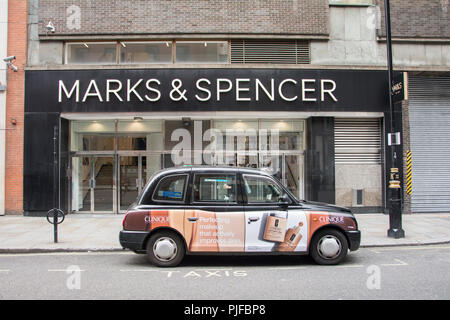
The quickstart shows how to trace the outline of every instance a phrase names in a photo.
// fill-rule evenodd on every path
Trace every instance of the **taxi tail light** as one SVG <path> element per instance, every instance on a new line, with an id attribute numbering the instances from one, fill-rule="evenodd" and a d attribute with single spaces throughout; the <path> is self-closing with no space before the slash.
<path id="1" fill-rule="evenodd" d="M 122 223 L 123 228 L 125 228 L 125 221 L 127 217 L 128 213 L 128 211 L 127 211 L 124 216 Z"/>

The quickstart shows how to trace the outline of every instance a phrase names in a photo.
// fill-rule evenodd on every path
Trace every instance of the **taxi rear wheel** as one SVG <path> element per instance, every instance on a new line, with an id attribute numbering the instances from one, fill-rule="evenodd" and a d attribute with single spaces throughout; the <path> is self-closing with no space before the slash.
<path id="1" fill-rule="evenodd" d="M 348 243 L 346 238 L 344 234 L 337 230 L 329 228 L 327 229 L 319 230 L 314 236 L 311 242 L 310 247 L 310 255 L 316 263 L 323 265 L 333 265 L 338 264 L 346 257 L 348 250 Z"/>
<path id="2" fill-rule="evenodd" d="M 185 250 L 184 245 L 179 236 L 172 232 L 164 230 L 156 233 L 151 236 L 147 243 L 147 256 L 149 261 L 154 265 L 160 267 L 174 267 L 178 265 L 183 259 L 185 254 Z"/>

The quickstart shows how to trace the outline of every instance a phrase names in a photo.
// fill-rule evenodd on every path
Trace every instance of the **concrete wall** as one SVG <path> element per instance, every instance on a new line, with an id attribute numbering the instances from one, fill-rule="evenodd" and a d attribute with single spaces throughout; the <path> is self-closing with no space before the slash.
<path id="1" fill-rule="evenodd" d="M 6 91 L 0 90 L 0 215 L 5 215 L 5 144 L 6 140 L 5 140 L 6 110 Z M 0 0 L 0 59 L 7 57 L 7 53 L 8 13 L 8 0 Z M 0 86 L 5 86 L 7 81 L 6 65 L 1 60 L 0 69 Z"/>
<path id="2" fill-rule="evenodd" d="M 373 165 L 363 164 L 359 165 L 347 164 L 336 164 L 335 168 L 336 186 L 336 204 L 338 205 L 352 207 L 353 205 L 353 189 L 364 189 L 364 201 L 363 205 L 366 207 L 382 207 L 382 190 L 381 171 L 382 173 L 381 165 Z"/>
<path id="3" fill-rule="evenodd" d="M 386 46 L 384 42 L 378 40 L 377 35 L 377 29 L 381 28 L 377 9 L 372 7 L 332 6 L 330 9 L 330 41 L 313 41 L 311 44 L 311 56 L 312 64 L 317 65 L 345 65 L 386 66 Z M 429 67 L 433 66 L 450 67 L 450 39 L 446 42 L 433 43 L 419 42 L 413 42 L 403 43 L 394 41 L 393 46 L 393 51 L 394 67 Z"/>

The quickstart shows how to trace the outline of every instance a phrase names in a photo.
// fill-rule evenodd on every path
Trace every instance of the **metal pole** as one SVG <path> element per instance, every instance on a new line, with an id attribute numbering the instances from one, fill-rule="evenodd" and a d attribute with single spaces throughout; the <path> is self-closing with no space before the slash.
<path id="1" fill-rule="evenodd" d="M 399 181 L 399 171 L 398 160 L 395 148 L 395 145 L 389 145 L 391 161 L 389 191 L 389 228 L 387 232 L 388 237 L 397 238 L 403 238 L 405 234 L 402 228 L 401 203 L 401 189 L 399 184 L 390 183 L 394 181 Z M 395 131 L 395 115 L 393 97 L 393 66 L 392 49 L 391 30 L 390 7 L 390 0 L 385 0 L 385 14 L 386 36 L 387 57 L 388 63 L 389 93 L 390 123 L 390 132 L 392 135 Z"/>
<path id="2" fill-rule="evenodd" d="M 57 228 L 58 222 L 57 224 L 58 218 L 58 212 L 56 209 L 58 206 L 58 201 L 57 182 L 58 174 L 57 176 L 58 170 L 57 148 L 58 127 L 54 125 L 54 135 L 53 139 L 54 144 L 53 157 L 53 200 L 54 204 L 53 208 L 54 220 L 54 243 L 58 243 L 58 233 Z"/>

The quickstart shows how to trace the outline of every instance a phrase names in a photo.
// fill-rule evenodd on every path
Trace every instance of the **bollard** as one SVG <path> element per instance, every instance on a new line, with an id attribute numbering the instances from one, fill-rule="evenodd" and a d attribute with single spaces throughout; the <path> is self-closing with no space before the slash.
<path id="1" fill-rule="evenodd" d="M 54 243 L 58 243 L 58 225 L 62 223 L 63 222 L 65 218 L 65 214 L 64 213 L 61 209 L 53 208 L 54 209 L 49 210 L 47 214 L 47 221 L 54 226 L 54 232 L 53 230 L 54 236 Z"/>

